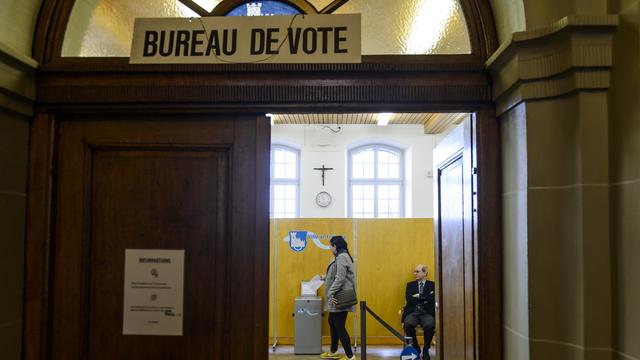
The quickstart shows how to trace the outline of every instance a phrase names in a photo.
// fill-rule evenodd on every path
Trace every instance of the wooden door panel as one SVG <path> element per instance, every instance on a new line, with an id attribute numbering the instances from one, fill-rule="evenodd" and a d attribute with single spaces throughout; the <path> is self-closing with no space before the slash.
<path id="1" fill-rule="evenodd" d="M 434 152 L 435 171 L 437 175 L 436 186 L 436 215 L 435 219 L 437 262 L 437 299 L 439 306 L 437 316 L 438 352 L 439 359 L 454 360 L 475 359 L 474 277 L 473 270 L 472 208 L 471 167 L 471 131 L 470 124 L 467 120 L 451 132 L 438 146 Z"/>
<path id="2" fill-rule="evenodd" d="M 441 236 L 440 255 L 442 260 L 441 277 L 441 283 L 440 310 L 442 314 L 443 354 L 448 359 L 465 359 L 465 298 L 464 259 L 464 231 L 463 196 L 462 190 L 463 182 L 463 166 L 462 157 L 441 170 L 440 180 L 441 202 Z"/>
<path id="3" fill-rule="evenodd" d="M 176 148 L 171 150 L 133 149 L 112 150 L 108 148 L 97 148 L 93 153 L 91 164 L 91 218 L 90 297 L 88 354 L 90 359 L 114 359 L 126 354 L 136 358 L 188 357 L 213 359 L 213 346 L 206 342 L 191 342 L 187 340 L 196 333 L 207 334 L 212 341 L 223 335 L 215 331 L 214 324 L 223 319 L 216 319 L 212 310 L 222 305 L 225 283 L 216 283 L 215 273 L 224 271 L 223 263 L 216 258 L 216 254 L 225 254 L 226 195 L 228 191 L 229 148 L 209 149 Z M 182 337 L 122 336 L 121 322 L 111 320 L 122 317 L 124 249 L 184 249 L 186 254 L 184 280 L 184 324 L 189 324 Z M 99 271 L 109 267 L 112 271 Z"/>
<path id="4" fill-rule="evenodd" d="M 50 354 L 52 359 L 184 359 L 213 359 L 230 358 L 232 353 L 242 358 L 259 358 L 267 355 L 267 288 L 259 283 L 268 282 L 268 265 L 261 257 L 268 258 L 268 208 L 268 121 L 262 118 L 237 116 L 232 119 L 196 119 L 192 121 L 173 121 L 169 119 L 138 119 L 126 122 L 101 119 L 77 121 L 64 119 L 59 125 L 56 168 L 57 177 L 53 251 L 51 302 Z M 122 335 L 125 249 L 185 249 L 183 336 L 162 336 Z M 233 329 L 247 330 L 240 336 L 233 336 Z"/>

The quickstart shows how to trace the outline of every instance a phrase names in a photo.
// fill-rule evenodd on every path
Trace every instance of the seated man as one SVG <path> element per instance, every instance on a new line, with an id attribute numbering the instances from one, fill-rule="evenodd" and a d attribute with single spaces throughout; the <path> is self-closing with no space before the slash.
<path id="1" fill-rule="evenodd" d="M 416 335 L 416 326 L 420 324 L 424 332 L 424 342 L 423 359 L 429 359 L 429 355 L 428 351 L 435 332 L 435 291 L 434 282 L 426 280 L 428 272 L 426 265 L 421 264 L 416 266 L 414 273 L 416 280 L 407 283 L 405 296 L 406 300 L 406 305 L 402 316 L 402 320 L 404 324 L 404 330 L 407 336 L 412 337 L 413 345 L 420 354 L 420 347 Z"/>

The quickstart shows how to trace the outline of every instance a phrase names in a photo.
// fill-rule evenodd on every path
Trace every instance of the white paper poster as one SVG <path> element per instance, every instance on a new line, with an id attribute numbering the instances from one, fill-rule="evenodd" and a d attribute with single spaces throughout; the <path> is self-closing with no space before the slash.
<path id="1" fill-rule="evenodd" d="M 125 258 L 124 305 L 123 335 L 167 335 L 182 336 L 182 331 L 184 264 L 184 250 L 160 250 L 138 249 L 125 249 Z"/>

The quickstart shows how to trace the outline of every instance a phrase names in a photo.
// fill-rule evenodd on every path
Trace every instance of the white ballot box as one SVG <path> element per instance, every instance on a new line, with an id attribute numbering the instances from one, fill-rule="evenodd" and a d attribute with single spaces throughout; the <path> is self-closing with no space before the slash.
<path id="1" fill-rule="evenodd" d="M 322 336 L 321 332 L 322 324 L 322 300 L 319 296 L 306 296 L 296 297 L 294 300 L 294 330 L 295 334 L 294 341 L 294 352 L 296 355 L 301 354 L 320 354 L 322 350 L 321 340 Z"/>
<path id="2" fill-rule="evenodd" d="M 322 298 L 317 296 L 317 289 L 323 285 L 324 281 L 319 275 L 315 275 L 310 281 L 301 281 L 301 292 L 300 296 L 294 299 L 294 314 L 295 319 L 294 326 L 294 354 L 319 354 L 322 352 L 321 339 L 322 317 Z"/>

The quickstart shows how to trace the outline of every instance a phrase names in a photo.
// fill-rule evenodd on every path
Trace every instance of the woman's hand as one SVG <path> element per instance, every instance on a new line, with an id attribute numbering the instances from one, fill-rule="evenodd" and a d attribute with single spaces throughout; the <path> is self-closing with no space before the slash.
<path id="1" fill-rule="evenodd" d="M 320 275 L 320 280 L 325 281 L 326 279 L 326 275 Z"/>
<path id="2" fill-rule="evenodd" d="M 336 299 L 332 296 L 329 301 L 331 304 L 336 305 L 337 305 L 338 302 L 337 299 Z"/>

